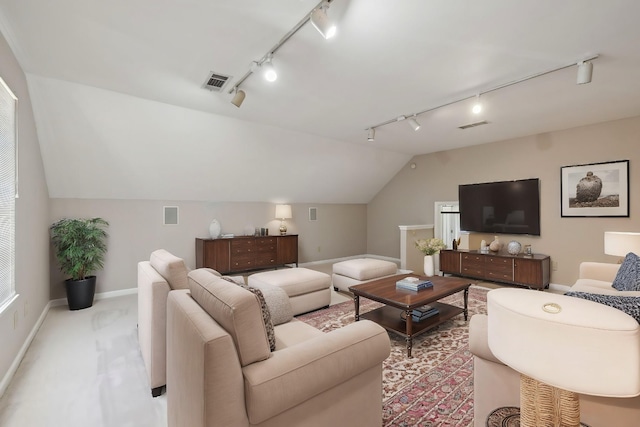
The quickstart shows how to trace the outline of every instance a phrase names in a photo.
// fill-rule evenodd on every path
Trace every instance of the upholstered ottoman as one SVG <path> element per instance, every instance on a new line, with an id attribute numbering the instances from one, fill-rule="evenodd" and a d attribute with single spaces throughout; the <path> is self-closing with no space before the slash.
<path id="1" fill-rule="evenodd" d="M 288 268 L 252 274 L 248 278 L 248 286 L 259 288 L 263 284 L 277 286 L 283 289 L 289 297 L 293 315 L 297 315 L 325 307 L 330 306 L 331 296 L 331 278 L 328 274 L 304 268 Z"/>
<path id="2" fill-rule="evenodd" d="M 332 276 L 333 286 L 335 290 L 347 291 L 350 286 L 360 284 L 372 280 L 397 274 L 398 270 L 398 266 L 393 262 L 383 260 L 368 258 L 363 258 L 359 259 L 353 259 L 340 262 L 333 264 L 333 272 Z"/>

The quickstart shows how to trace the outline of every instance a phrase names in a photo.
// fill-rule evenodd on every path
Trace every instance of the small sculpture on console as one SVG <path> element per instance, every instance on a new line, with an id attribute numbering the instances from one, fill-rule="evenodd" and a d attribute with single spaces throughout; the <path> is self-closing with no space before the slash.
<path id="1" fill-rule="evenodd" d="M 500 241 L 498 236 L 494 236 L 494 240 L 490 243 L 489 248 L 491 251 L 495 252 L 499 252 L 502 247 L 502 243 Z"/>

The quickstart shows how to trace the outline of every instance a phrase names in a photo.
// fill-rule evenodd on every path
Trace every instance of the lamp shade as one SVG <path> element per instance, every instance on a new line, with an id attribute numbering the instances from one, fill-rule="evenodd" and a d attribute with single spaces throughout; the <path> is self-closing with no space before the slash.
<path id="1" fill-rule="evenodd" d="M 604 250 L 605 254 L 623 257 L 631 252 L 640 255 L 640 233 L 636 232 L 611 232 L 607 231 L 604 235 Z"/>
<path id="2" fill-rule="evenodd" d="M 279 219 L 288 219 L 292 218 L 292 216 L 291 205 L 276 205 L 276 208 L 275 217 Z"/>

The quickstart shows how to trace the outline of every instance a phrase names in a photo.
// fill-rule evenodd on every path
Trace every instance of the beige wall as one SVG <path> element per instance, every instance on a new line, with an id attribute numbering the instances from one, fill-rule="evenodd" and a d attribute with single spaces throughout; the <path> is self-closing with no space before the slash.
<path id="1" fill-rule="evenodd" d="M 97 293 L 136 288 L 136 270 L 138 261 L 147 259 L 153 250 L 163 248 L 185 259 L 188 268 L 195 268 L 195 237 L 209 237 L 209 224 L 215 218 L 221 223 L 223 233 L 244 234 L 245 226 L 269 228 L 269 234 L 279 234 L 280 221 L 274 219 L 275 205 L 268 203 L 218 203 L 157 201 L 74 199 L 51 199 L 50 223 L 64 217 L 101 217 L 110 222 L 108 246 L 104 270 L 97 273 L 98 278 Z M 288 234 L 299 234 L 299 262 L 308 262 L 366 253 L 366 205 L 319 204 L 315 205 L 295 204 L 291 206 L 293 219 L 287 220 Z M 65 298 L 64 277 L 59 271 L 56 262 L 51 262 L 51 298 Z M 179 225 L 163 225 L 163 206 L 179 206 Z M 308 207 L 317 207 L 317 221 L 308 221 Z"/>
<path id="2" fill-rule="evenodd" d="M 16 244 L 15 271 L 16 291 L 20 296 L 6 311 L 0 314 L 0 381 L 5 378 L 11 366 L 49 300 L 48 223 L 48 194 L 30 99 L 25 76 L 4 38 L 0 35 L 0 75 L 18 98 L 18 116 L 19 197 L 16 201 L 16 221 L 15 240 Z"/>
<path id="3" fill-rule="evenodd" d="M 579 263 L 584 260 L 608 262 L 616 262 L 617 258 L 603 254 L 603 231 L 640 231 L 640 126 L 640 117 L 626 119 L 477 146 L 418 156 L 413 159 L 391 180 L 369 204 L 367 230 L 368 245 L 367 252 L 392 257 L 399 257 L 399 236 L 398 225 L 429 224 L 434 222 L 434 202 L 440 200 L 456 200 L 458 184 L 531 178 L 541 178 L 541 237 L 501 235 L 503 241 L 517 240 L 523 244 L 531 244 L 534 252 L 548 254 L 557 265 L 557 271 L 552 272 L 551 283 L 570 285 L 576 281 Z M 561 218 L 560 213 L 560 166 L 620 160 L 630 159 L 630 218 Z M 488 235 L 484 238 L 490 243 L 494 236 Z M 414 170 L 408 165 L 414 161 L 417 166 Z"/>

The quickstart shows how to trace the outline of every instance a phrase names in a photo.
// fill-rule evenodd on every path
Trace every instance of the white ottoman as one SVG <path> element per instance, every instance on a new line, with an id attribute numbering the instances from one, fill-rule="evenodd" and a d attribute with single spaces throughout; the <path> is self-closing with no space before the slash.
<path id="1" fill-rule="evenodd" d="M 333 265 L 333 272 L 332 276 L 333 286 L 335 290 L 339 290 L 348 292 L 348 287 L 376 279 L 393 275 L 398 274 L 398 266 L 393 262 L 383 260 L 368 258 L 355 259 L 339 262 Z"/>
<path id="2" fill-rule="evenodd" d="M 248 285 L 254 287 L 259 287 L 264 284 L 281 287 L 289 297 L 293 315 L 297 315 L 329 306 L 331 299 L 331 278 L 328 274 L 304 268 L 285 268 L 287 269 L 276 270 L 252 274 L 248 278 Z"/>

